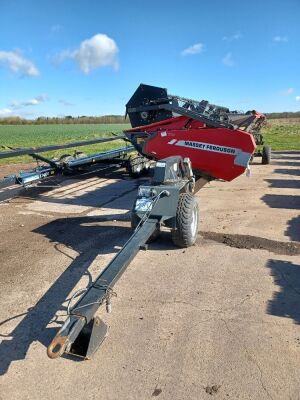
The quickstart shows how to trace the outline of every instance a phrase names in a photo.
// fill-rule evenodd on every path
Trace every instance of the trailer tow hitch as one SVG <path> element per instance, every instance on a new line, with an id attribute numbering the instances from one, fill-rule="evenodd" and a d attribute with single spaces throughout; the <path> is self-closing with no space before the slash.
<path id="1" fill-rule="evenodd" d="M 161 223 L 175 231 L 178 227 L 176 220 L 177 207 L 181 196 L 193 196 L 191 192 L 195 186 L 189 159 L 183 159 L 179 155 L 161 160 L 157 162 L 151 184 L 139 187 L 132 214 L 132 225 L 135 229 L 132 235 L 121 249 L 108 264 L 92 285 L 86 289 L 73 308 L 69 310 L 69 314 L 64 324 L 48 347 L 47 353 L 50 358 L 56 358 L 67 353 L 89 360 L 108 334 L 108 326 L 95 314 L 100 306 L 104 304 L 109 312 L 111 307 L 111 298 L 114 293 L 112 289 L 121 276 L 140 249 L 145 248 L 148 239 L 159 230 Z M 196 223 L 191 220 L 191 225 Z M 198 217 L 195 221 L 198 225 Z"/>

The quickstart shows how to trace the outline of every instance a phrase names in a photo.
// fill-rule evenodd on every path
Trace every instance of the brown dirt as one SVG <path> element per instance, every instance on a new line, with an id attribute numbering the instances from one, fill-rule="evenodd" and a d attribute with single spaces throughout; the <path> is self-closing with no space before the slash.
<path id="1" fill-rule="evenodd" d="M 241 249 L 257 249 L 266 250 L 276 254 L 285 255 L 300 255 L 300 243 L 296 242 L 286 242 L 274 240 L 267 239 L 262 237 L 258 237 L 249 235 L 227 234 L 220 233 L 214 232 L 203 232 L 199 232 L 203 238 L 225 244 L 225 245 Z"/>
<path id="2" fill-rule="evenodd" d="M 0 179 L 12 174 L 15 174 L 22 170 L 25 170 L 30 169 L 36 167 L 36 163 L 12 163 L 10 164 L 0 165 Z"/>

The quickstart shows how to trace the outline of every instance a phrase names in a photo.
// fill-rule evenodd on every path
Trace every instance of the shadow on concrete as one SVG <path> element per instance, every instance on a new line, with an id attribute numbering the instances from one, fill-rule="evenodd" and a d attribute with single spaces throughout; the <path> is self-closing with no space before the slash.
<path id="1" fill-rule="evenodd" d="M 69 190 L 67 185 L 62 188 L 61 192 L 54 195 L 47 196 L 41 195 L 37 199 L 47 203 L 56 204 L 70 205 L 100 208 L 126 209 L 127 208 L 131 209 L 139 186 L 149 181 L 149 178 L 132 179 L 128 178 L 124 179 L 121 174 L 115 175 L 114 173 L 114 177 L 111 176 L 94 180 L 93 182 L 83 184 L 78 187 L 76 183 L 74 189 Z"/>
<path id="2" fill-rule="evenodd" d="M 56 316 L 58 311 L 66 313 L 66 309 L 63 305 L 70 293 L 84 275 L 91 284 L 92 278 L 88 269 L 92 262 L 99 256 L 101 262 L 101 254 L 112 254 L 118 251 L 116 246 L 122 247 L 133 231 L 124 220 L 130 220 L 130 211 L 121 214 L 107 215 L 100 216 L 102 211 L 98 210 L 100 215 L 59 218 L 34 230 L 36 234 L 44 236 L 54 243 L 55 250 L 62 252 L 59 245 L 63 245 L 74 250 L 79 254 L 75 259 L 71 258 L 71 263 L 59 277 L 54 276 L 55 281 L 52 285 L 33 307 L 28 309 L 23 319 L 13 330 L 9 335 L 0 335 L 3 339 L 0 345 L 0 375 L 4 375 L 13 361 L 24 359 L 31 344 L 36 341 L 48 346 L 55 334 L 61 318 Z M 20 198 L 12 200 L 20 201 L 36 199 L 51 203 L 62 204 L 71 204 L 95 207 L 96 215 L 99 207 L 127 210 L 131 210 L 137 186 L 149 178 L 137 180 L 125 179 L 121 171 L 97 172 L 83 176 L 65 179 L 63 178 L 53 196 L 48 187 L 39 186 L 28 190 L 23 190 Z M 21 316 L 16 315 L 0 322 L 0 327 L 9 321 Z M 99 266 L 99 274 L 105 265 Z M 54 328 L 52 323 L 57 324 Z M 98 186 L 100 180 L 101 186 Z"/>
<path id="3" fill-rule="evenodd" d="M 277 160 L 287 160 L 289 161 L 300 160 L 300 156 L 293 156 L 285 155 L 275 154 L 273 155 L 272 153 L 272 159 Z"/>
<path id="4" fill-rule="evenodd" d="M 94 207 L 99 207 L 99 202 L 103 197 L 116 198 L 122 193 L 124 196 L 124 187 L 129 190 L 129 186 L 133 191 L 139 185 L 149 180 L 149 177 L 142 177 L 138 179 L 132 179 L 124 169 L 114 165 L 97 165 L 87 171 L 81 171 L 77 174 L 59 175 L 47 179 L 35 186 L 28 187 L 16 186 L 0 190 L 0 201 L 11 199 L 10 201 L 20 203 L 23 201 L 38 200 L 47 203 L 58 204 L 81 205 Z M 149 176 L 154 172 L 150 169 Z"/>
<path id="5" fill-rule="evenodd" d="M 265 180 L 269 185 L 270 187 L 277 188 L 297 189 L 300 189 L 300 181 L 295 179 L 265 179 Z"/>
<path id="6" fill-rule="evenodd" d="M 267 262 L 266 268 L 270 268 L 271 274 L 274 278 L 274 283 L 279 286 L 279 291 L 274 292 L 272 300 L 269 301 L 267 305 L 267 313 L 279 317 L 291 318 L 296 324 L 300 324 L 300 266 L 291 262 L 272 259 Z"/>
<path id="7" fill-rule="evenodd" d="M 100 181 L 101 187 L 99 187 L 99 181 L 98 179 L 93 182 L 83 185 L 77 185 L 72 189 L 68 189 L 68 186 L 64 186 L 61 190 L 52 195 L 39 195 L 37 200 L 50 204 L 79 206 L 100 208 L 103 207 L 117 209 L 122 209 L 126 208 L 124 205 L 124 197 L 131 194 L 132 204 L 138 187 L 142 182 L 138 180 L 124 180 L 120 179 L 114 182 L 111 182 L 111 178 Z"/>
<path id="8" fill-rule="evenodd" d="M 116 252 L 115 246 L 122 246 L 131 234 L 131 229 L 126 226 L 120 226 L 121 222 L 117 226 L 113 225 L 103 224 L 101 218 L 90 217 L 79 217 L 75 218 L 66 218 L 58 219 L 36 229 L 34 232 L 38 234 L 46 237 L 55 244 L 59 243 L 76 250 L 80 255 L 73 259 L 67 269 L 57 278 L 53 284 L 34 306 L 28 310 L 26 315 L 10 334 L 11 339 L 4 339 L 0 345 L 0 375 L 5 374 L 12 362 L 18 360 L 24 359 L 31 344 L 35 341 L 40 342 L 46 346 L 50 343 L 57 329 L 52 327 L 46 327 L 55 316 L 58 310 L 65 311 L 65 309 L 62 305 L 74 287 L 84 275 L 88 275 L 88 281 L 91 282 L 91 277 L 89 273 L 88 268 L 98 255 Z M 6 321 L 1 321 L 0 326 Z M 106 265 L 101 266 L 98 271 Z"/>
<path id="9" fill-rule="evenodd" d="M 300 176 L 300 169 L 290 169 L 280 168 L 276 168 L 275 170 L 274 168 L 274 173 L 286 175 L 299 176 Z"/>
<path id="10" fill-rule="evenodd" d="M 19 190 L 18 197 L 10 201 L 19 203 L 23 201 L 36 200 L 50 204 L 80 206 L 97 208 L 102 207 L 118 209 L 124 209 L 124 197 L 131 193 L 132 200 L 129 206 L 130 209 L 138 186 L 149 180 L 149 178 L 131 179 L 125 174 L 123 170 L 118 170 L 111 168 L 106 168 L 78 176 L 60 177 L 61 179 L 56 186 L 50 187 L 45 184 L 26 189 Z"/>
<path id="11" fill-rule="evenodd" d="M 286 232 L 284 233 L 292 239 L 290 240 L 296 241 L 300 241 L 300 216 L 297 216 L 288 221 L 288 226 Z"/>
<path id="12" fill-rule="evenodd" d="M 261 198 L 270 208 L 300 209 L 300 195 L 270 194 L 266 194 Z M 271 187 L 282 188 L 288 188 L 292 189 L 296 188 L 300 188 L 300 181 L 296 179 L 273 179 L 264 179 Z M 300 169 L 290 169 L 278 168 L 274 170 L 274 173 L 284 174 L 294 176 L 300 176 Z M 280 164 L 285 165 L 289 165 L 289 161 L 275 162 L 275 164 L 280 162 Z M 280 160 L 281 154 L 276 154 L 277 158 Z M 288 151 L 284 153 L 289 154 Z M 300 154 L 298 151 L 297 154 Z"/>
<path id="13" fill-rule="evenodd" d="M 266 194 L 261 198 L 268 206 L 272 208 L 289 209 L 300 209 L 300 196 L 294 195 L 284 195 L 270 194 Z"/>
<path id="14" fill-rule="evenodd" d="M 116 253 L 118 248 L 124 245 L 133 232 L 121 215 L 119 221 L 114 214 L 114 222 L 107 222 L 108 216 L 99 217 L 79 217 L 58 219 L 34 230 L 35 233 L 46 237 L 55 244 L 56 249 L 61 252 L 57 247 L 60 243 L 76 251 L 80 254 L 73 260 L 68 267 L 56 280 L 53 284 L 34 306 L 30 308 L 23 319 L 9 335 L 0 335 L 4 339 L 0 345 L 0 375 L 5 374 L 13 361 L 24 359 L 31 344 L 37 340 L 47 348 L 57 331 L 57 326 L 61 324 L 61 317 L 57 317 L 57 312 L 66 312 L 66 307 L 62 306 L 69 294 L 84 275 L 88 277 L 88 285 L 93 281 L 88 269 L 96 257 L 102 254 Z M 166 232 L 162 232 L 160 241 L 152 243 L 148 246 L 155 250 L 169 249 L 171 251 L 176 248 L 171 242 L 170 235 Z M 7 320 L 0 322 L 0 327 L 10 320 L 17 318 L 19 316 L 13 316 Z M 102 265 L 100 257 L 99 274 L 107 263 Z M 54 322 L 56 327 L 51 326 Z"/>
<path id="15" fill-rule="evenodd" d="M 288 155 L 300 155 L 300 151 L 296 150 L 279 150 L 275 151 L 272 151 L 272 154 L 277 155 L 283 155 L 281 154 L 285 155 L 287 154 Z"/>
<path id="16" fill-rule="evenodd" d="M 277 161 L 272 160 L 272 165 L 287 166 L 291 166 L 300 167 L 300 161 L 294 161 L 294 159 L 293 158 L 288 161 L 287 160 L 281 161 L 279 161 L 275 160 Z M 282 158 L 278 159 L 281 160 L 281 159 Z"/>
<path id="17" fill-rule="evenodd" d="M 82 180 L 78 178 L 70 180 L 63 181 L 61 185 L 53 188 L 52 190 L 40 187 L 31 188 L 23 191 L 15 198 L 9 201 L 12 203 L 18 203 L 30 202 L 33 200 L 37 200 L 49 205 L 54 203 L 58 207 L 61 205 L 78 206 L 99 208 L 103 207 L 123 210 L 127 207 L 131 210 L 135 197 L 138 186 L 149 181 L 149 177 L 136 179 L 125 178 L 119 173 L 115 173 L 106 177 L 98 176 L 93 176 L 88 180 Z M 47 207 L 45 204 L 45 211 L 47 211 Z M 68 212 L 68 208 L 64 211 Z"/>

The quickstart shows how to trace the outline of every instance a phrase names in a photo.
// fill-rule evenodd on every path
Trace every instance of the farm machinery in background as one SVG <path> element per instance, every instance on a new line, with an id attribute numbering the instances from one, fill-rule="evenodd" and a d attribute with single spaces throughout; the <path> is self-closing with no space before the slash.
<path id="1" fill-rule="evenodd" d="M 113 258 L 90 286 L 80 291 L 81 295 L 72 307 L 71 303 L 80 295 L 76 292 L 71 298 L 68 308 L 68 317 L 48 347 L 46 352 L 50 358 L 56 358 L 66 353 L 86 359 L 90 358 L 106 337 L 109 327 L 100 317 L 95 315 L 101 305 L 105 305 L 107 311 L 111 312 L 111 301 L 114 294 L 113 287 L 140 249 L 147 249 L 147 243 L 159 237 L 161 226 L 169 228 L 174 245 L 181 247 L 188 247 L 194 244 L 198 235 L 199 217 L 198 204 L 194 194 L 208 182 L 218 179 L 230 181 L 242 174 L 248 167 L 256 148 L 253 132 L 257 132 L 265 119 L 263 115 L 254 111 L 246 114 L 231 112 L 226 108 L 217 106 L 204 101 L 197 101 L 167 94 L 167 89 L 146 85 L 140 85 L 126 105 L 126 110 L 132 127 L 124 132 L 126 138 L 143 158 L 156 161 L 151 180 L 147 183 L 139 186 L 136 198 L 133 205 L 131 216 L 131 224 L 134 232 L 123 247 Z M 142 170 L 137 161 L 136 173 Z"/>
<path id="2" fill-rule="evenodd" d="M 254 157 L 254 156 L 261 157 L 261 160 L 262 164 L 270 164 L 271 162 L 271 147 L 265 144 L 263 136 L 261 132 L 261 128 L 266 124 L 266 120 L 265 116 L 261 113 L 261 117 L 257 119 L 257 120 L 253 125 L 251 128 L 250 132 L 253 136 L 255 140 L 256 146 L 257 144 L 257 149 L 253 156 L 252 156 L 251 161 L 251 163 Z"/>
<path id="3" fill-rule="evenodd" d="M 89 171 L 94 172 L 93 167 L 101 165 L 104 169 L 108 167 L 125 167 L 130 176 L 136 177 L 147 173 L 150 167 L 150 161 L 141 155 L 137 155 L 134 147 L 128 144 L 124 135 L 119 135 L 106 138 L 102 138 L 86 140 L 59 145 L 51 145 L 34 148 L 20 148 L 16 149 L 10 148 L 0 152 L 0 159 L 29 155 L 37 162 L 37 167 L 10 175 L 0 180 L 0 189 L 1 193 L 0 200 L 6 199 L 19 192 L 20 188 L 26 188 L 37 185 L 58 175 L 65 175 L 76 174 Z M 57 150 L 117 141 L 124 140 L 124 146 L 110 150 L 88 155 L 82 152 L 75 150 L 73 154 L 65 154 L 58 158 L 51 159 L 42 155 L 41 153 Z M 8 193 L 5 189 L 12 190 Z"/>

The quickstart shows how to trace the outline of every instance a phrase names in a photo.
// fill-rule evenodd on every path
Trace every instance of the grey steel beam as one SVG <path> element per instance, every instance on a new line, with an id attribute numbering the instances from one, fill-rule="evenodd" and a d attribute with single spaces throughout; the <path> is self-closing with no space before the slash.
<path id="1" fill-rule="evenodd" d="M 76 147 L 84 146 L 94 144 L 102 143 L 119 140 L 121 139 L 124 140 L 126 139 L 124 135 L 119 135 L 121 136 L 116 136 L 108 138 L 101 138 L 81 141 L 68 143 L 60 145 L 51 145 L 33 148 L 20 148 L 13 150 L 0 152 L 0 159 L 34 154 L 35 153 L 39 153 L 51 151 L 61 149 Z"/>
<path id="2" fill-rule="evenodd" d="M 70 168 L 89 164 L 98 162 L 99 161 L 103 161 L 121 157 L 121 156 L 126 154 L 135 150 L 134 146 L 126 146 L 124 147 L 115 149 L 108 151 L 103 152 L 80 158 L 72 160 L 69 160 L 71 161 L 65 163 L 66 166 Z"/>

